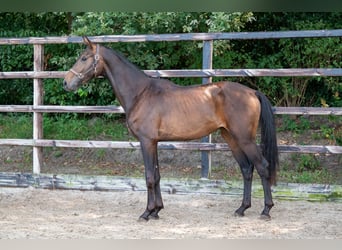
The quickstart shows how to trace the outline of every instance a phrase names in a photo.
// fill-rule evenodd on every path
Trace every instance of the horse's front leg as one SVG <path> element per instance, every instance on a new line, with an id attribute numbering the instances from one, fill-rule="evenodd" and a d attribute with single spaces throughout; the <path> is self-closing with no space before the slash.
<path id="1" fill-rule="evenodd" d="M 145 212 L 139 217 L 142 219 L 147 220 L 150 218 L 159 219 L 158 212 L 163 208 L 163 204 L 162 199 L 160 188 L 160 176 L 158 163 L 157 150 L 157 142 L 152 140 L 141 140 L 140 142 L 144 161 L 145 171 L 146 184 L 147 188 L 147 206 Z"/>
<path id="2" fill-rule="evenodd" d="M 155 184 L 155 193 L 155 202 L 156 206 L 153 212 L 151 213 L 149 218 L 158 219 L 159 219 L 159 215 L 158 214 L 160 210 L 164 208 L 162 200 L 160 185 L 160 175 L 158 161 L 157 159 L 157 164 L 154 170 Z"/>

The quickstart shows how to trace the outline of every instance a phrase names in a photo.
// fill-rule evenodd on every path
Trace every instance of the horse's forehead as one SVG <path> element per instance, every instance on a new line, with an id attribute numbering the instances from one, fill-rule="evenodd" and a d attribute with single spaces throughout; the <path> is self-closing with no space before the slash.
<path id="1" fill-rule="evenodd" d="M 92 53 L 91 49 L 87 48 L 85 49 L 80 53 L 80 57 L 84 56 L 85 55 L 92 54 Z"/>

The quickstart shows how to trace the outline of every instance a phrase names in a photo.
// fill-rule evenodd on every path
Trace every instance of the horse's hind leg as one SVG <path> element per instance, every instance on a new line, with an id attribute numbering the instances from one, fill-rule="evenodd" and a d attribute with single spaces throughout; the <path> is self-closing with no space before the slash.
<path id="1" fill-rule="evenodd" d="M 244 211 L 249 208 L 251 207 L 251 196 L 252 180 L 254 167 L 249 160 L 245 154 L 240 148 L 239 146 L 234 139 L 230 135 L 227 130 L 223 129 L 221 129 L 221 133 L 224 139 L 226 140 L 230 147 L 232 151 L 232 153 L 239 165 L 243 176 L 244 182 L 244 187 L 243 198 L 241 206 L 235 211 L 235 215 L 240 216 L 244 216 Z"/>
<path id="2" fill-rule="evenodd" d="M 269 179 L 268 167 L 268 163 L 264 157 L 262 155 L 259 149 L 255 143 L 250 141 L 250 142 L 239 143 L 240 146 L 248 158 L 250 162 L 252 162 L 256 169 L 261 179 L 262 184 L 264 192 L 264 199 L 265 205 L 264 209 L 261 214 L 261 218 L 264 219 L 270 219 L 270 217 L 269 213 L 271 209 L 274 205 L 272 200 L 271 185 Z"/>

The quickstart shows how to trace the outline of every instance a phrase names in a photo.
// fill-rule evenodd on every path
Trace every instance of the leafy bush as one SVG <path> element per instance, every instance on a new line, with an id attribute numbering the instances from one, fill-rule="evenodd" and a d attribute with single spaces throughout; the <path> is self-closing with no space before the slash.
<path id="1" fill-rule="evenodd" d="M 237 40 L 233 45 L 232 51 L 227 51 L 227 58 L 231 54 L 234 59 L 228 67 L 243 68 L 342 68 L 342 62 L 340 59 L 340 51 L 341 37 L 335 38 L 311 38 L 259 40 L 253 41 L 250 40 L 242 42 Z M 282 106 L 321 106 L 321 98 L 330 106 L 341 106 L 340 94 L 342 90 L 342 77 L 260 77 L 262 78 L 244 79 L 240 80 L 246 84 L 258 88 L 269 96 L 275 105 Z M 337 29 L 341 27 L 342 23 L 342 13 L 255 13 L 256 22 L 248 23 L 246 29 L 250 31 L 309 30 L 318 29 Z"/>
<path id="2" fill-rule="evenodd" d="M 342 13 L 263 13 L 187 12 L 91 12 L 79 13 L 50 12 L 46 13 L 0 13 L 0 37 L 14 37 L 76 35 L 151 34 L 197 32 L 265 31 L 320 29 L 336 29 L 342 26 Z M 340 51 L 341 38 L 307 38 L 303 39 L 283 39 L 214 41 L 214 68 L 303 68 L 314 67 L 341 68 Z M 226 78 L 237 81 L 266 93 L 274 105 L 283 106 L 322 106 L 341 107 L 342 77 L 258 77 L 254 78 Z M 141 69 L 194 69 L 201 68 L 202 60 L 202 42 L 186 41 L 188 42 L 164 42 L 118 43 L 108 45 L 121 52 Z M 95 80 L 75 93 L 66 93 L 62 88 L 62 79 L 45 79 L 45 103 L 59 105 L 104 105 L 116 103 L 107 81 Z M 33 49 L 31 45 L 2 45 L 0 59 L 1 71 L 32 71 Z M 77 44 L 45 45 L 45 70 L 68 70 L 85 46 Z M 32 79 L 12 79 L 10 80 L 0 80 L 0 104 L 32 104 Z M 186 78 L 173 79 L 177 84 L 186 85 L 200 83 L 202 79 Z M 225 78 L 213 78 L 214 82 Z"/>
<path id="3" fill-rule="evenodd" d="M 68 33 L 68 24 L 67 13 L 36 13 L 15 12 L 11 13 L 0 13 L 0 37 L 23 37 L 55 35 L 62 35 Z M 0 71 L 33 71 L 33 45 L 1 45 L 0 67 Z M 33 84 L 31 79 L 14 79 L 6 80 L 0 79 L 0 105 L 11 104 L 32 104 L 33 96 Z M 49 53 L 48 48 L 45 52 Z"/>
<path id="4" fill-rule="evenodd" d="M 254 21 L 252 13 L 242 13 L 204 12 L 200 13 L 194 12 L 130 12 L 122 13 L 118 12 L 108 13 L 95 13 L 91 12 L 76 16 L 73 25 L 73 33 L 77 35 L 96 35 L 119 34 L 129 35 L 148 34 L 178 33 L 195 32 L 217 32 L 240 31 L 247 23 Z M 155 42 L 133 43 L 123 43 L 111 44 L 110 46 L 119 51 L 135 64 L 142 69 L 196 69 L 201 68 L 202 62 L 202 43 L 193 41 L 184 41 L 180 42 Z M 220 55 L 225 53 L 229 48 L 229 41 L 215 41 L 215 55 Z M 196 83 L 200 83 L 200 79 L 180 78 L 182 79 L 173 79 L 177 84 L 188 85 Z"/>

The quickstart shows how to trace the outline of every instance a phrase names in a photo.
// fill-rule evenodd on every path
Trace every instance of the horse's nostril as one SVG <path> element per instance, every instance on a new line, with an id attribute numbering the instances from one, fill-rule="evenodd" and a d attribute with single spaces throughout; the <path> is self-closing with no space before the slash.
<path id="1" fill-rule="evenodd" d="M 66 91 L 68 89 L 67 82 L 65 79 L 63 82 L 63 87 Z"/>

